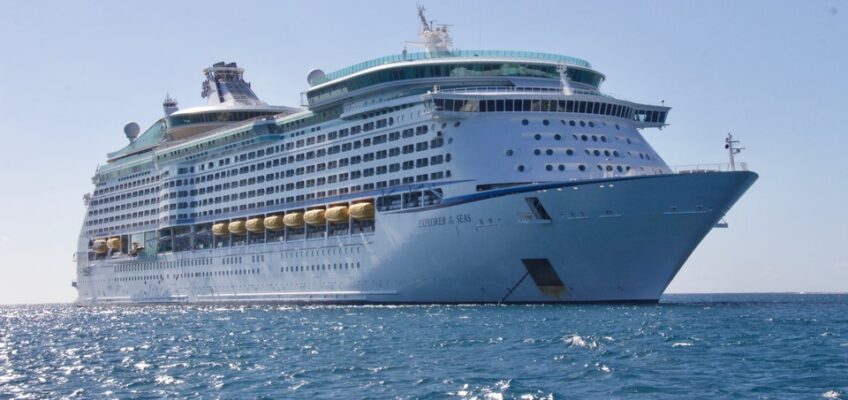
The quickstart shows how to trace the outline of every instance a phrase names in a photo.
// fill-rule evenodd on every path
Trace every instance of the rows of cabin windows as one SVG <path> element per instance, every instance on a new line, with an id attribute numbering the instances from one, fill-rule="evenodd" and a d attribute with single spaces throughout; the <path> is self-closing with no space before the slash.
<path id="1" fill-rule="evenodd" d="M 324 176 L 256 189 L 233 194 L 204 199 L 199 199 L 188 204 L 189 207 L 203 206 L 240 199 L 250 198 L 273 194 L 346 182 L 369 177 L 433 166 L 442 164 L 451 160 L 450 154 L 419 158 L 415 160 L 411 160 L 346 172 L 335 175 Z M 387 181 L 368 183 L 364 184 L 362 190 L 387 187 L 402 183 L 424 182 L 450 176 L 450 171 L 434 171 L 427 177 L 425 173 L 417 177 L 401 180 L 400 178 Z M 206 194 L 238 187 L 240 186 L 234 182 L 229 187 L 227 183 L 215 186 L 215 190 L 206 190 Z M 288 202 L 316 198 L 305 194 L 291 197 Z M 177 197 L 184 197 L 189 195 L 190 191 L 182 191 L 177 193 Z M 338 188 L 338 194 L 347 194 L 346 188 Z M 162 206 L 163 211 L 172 208 L 174 203 Z M 337 191 L 331 190 L 325 196 L 335 195 Z M 253 178 L 249 178 L 244 186 L 249 186 Z M 272 181 L 274 179 L 266 179 L 262 181 L 260 176 L 260 183 Z M 197 192 L 204 195 L 203 188 Z M 352 187 L 350 191 L 359 191 Z M 324 197 L 322 194 L 317 197 Z"/>
<path id="2" fill-rule="evenodd" d="M 666 111 L 640 110 L 627 106 L 602 102 L 567 100 L 519 99 L 475 100 L 445 99 L 434 99 L 434 106 L 437 111 L 476 112 L 561 112 L 591 114 L 603 115 L 628 119 L 633 119 L 641 122 L 664 123 L 666 119 Z"/>
<path id="3" fill-rule="evenodd" d="M 253 275 L 261 273 L 259 268 L 250 268 L 248 269 L 218 270 L 219 271 L 204 271 L 180 273 L 172 274 L 144 275 L 117 277 L 113 278 L 114 281 L 119 282 L 142 281 L 162 281 L 167 279 L 180 280 L 178 279 L 209 277 L 224 276 Z"/>
<path id="4" fill-rule="evenodd" d="M 429 133 L 429 128 L 426 124 L 416 127 L 364 139 L 341 145 L 259 163 L 227 171 L 204 175 L 197 179 L 184 179 L 172 180 L 163 184 L 162 188 L 194 184 L 196 180 L 201 182 L 259 170 L 323 156 L 370 146 Z M 244 179 L 238 182 L 232 182 L 232 187 L 243 186 L 280 178 L 300 175 L 307 173 L 351 165 L 383 158 L 389 154 L 411 153 L 412 144 L 402 148 L 390 149 L 353 157 L 318 164 L 263 176 L 250 178 L 249 183 Z M 328 133 L 326 138 L 320 135 L 235 156 L 232 160 L 245 161 L 288 149 L 301 147 L 389 126 L 394 122 L 391 117 Z M 375 175 L 379 175 L 393 166 L 380 166 L 373 170 L 370 168 L 336 176 L 318 178 L 314 183 L 310 180 L 287 185 L 282 185 L 241 193 L 241 199 L 264 195 L 265 190 L 269 193 L 285 191 L 293 185 L 297 188 L 326 184 Z M 359 185 L 280 199 L 278 204 L 378 188 L 394 184 L 387 181 Z M 155 213 L 155 209 L 88 221 L 88 225 L 106 224 L 133 218 L 151 216 Z M 451 174 L 449 170 L 403 178 L 403 183 L 424 182 L 433 179 L 440 179 Z M 430 148 L 437 148 L 443 146 L 443 139 L 439 137 L 430 141 L 415 143 L 415 151 L 424 151 Z M 111 207 L 103 211 L 96 211 L 97 214 L 137 207 L 152 202 L 148 201 Z M 415 165 L 423 167 L 432 162 L 436 165 L 442 162 L 443 156 L 438 156 L 433 159 L 420 159 L 415 161 Z M 110 198 L 109 202 L 152 193 L 152 189 Z M 162 211 L 199 206 L 199 202 L 167 205 Z M 183 167 L 177 173 L 189 173 L 194 171 L 194 167 Z M 265 206 L 263 201 L 259 205 L 247 204 L 241 209 L 248 209 Z M 218 199 L 204 201 L 208 205 L 227 200 Z M 176 192 L 177 197 L 188 196 L 186 191 Z M 191 191 L 193 195 L 204 192 L 196 189 Z M 162 198 L 163 200 L 173 196 L 167 192 Z M 403 167 L 409 170 L 409 161 Z M 216 191 L 212 186 L 204 189 Z M 155 178 L 165 177 L 166 173 Z M 229 164 L 230 157 L 224 163 Z M 155 222 L 151 220 L 141 224 Z M 234 195 L 230 201 L 237 199 Z M 401 180 L 397 179 L 399 185 Z"/>
<path id="5" fill-rule="evenodd" d="M 321 264 L 300 265 L 280 267 L 280 272 L 307 272 L 335 270 L 358 269 L 360 268 L 360 262 L 345 262 L 343 263 Z"/>
<path id="6" fill-rule="evenodd" d="M 106 187 L 100 187 L 108 185 L 108 182 L 102 182 L 97 184 L 98 189 L 93 192 L 94 197 L 118 191 L 132 188 L 160 181 L 158 176 L 151 176 L 138 179 L 133 179 L 126 182 L 127 177 L 119 178 L 114 185 Z M 150 174 L 151 171 L 146 171 L 132 176 L 135 177 Z"/>
<path id="7" fill-rule="evenodd" d="M 244 268 L 242 269 L 207 271 L 201 271 L 171 274 L 141 275 L 125 276 L 112 278 L 116 282 L 149 281 L 163 281 L 167 279 L 171 279 L 176 280 L 190 278 L 203 278 L 229 276 L 252 275 L 260 274 L 260 268 Z M 287 266 L 280 267 L 280 272 L 309 272 L 339 270 L 360 269 L 361 265 L 360 262 L 344 262 L 340 263 L 318 264 Z"/>
<path id="8" fill-rule="evenodd" d="M 441 147 L 443 141 L 440 137 L 429 142 L 419 142 L 415 146 L 410 145 L 339 159 L 252 177 L 194 189 L 166 193 L 162 196 L 162 200 L 207 194 L 229 189 L 261 184 L 275 180 L 311 174 L 399 156 Z M 269 186 L 268 190 L 275 191 L 292 190 L 319 185 L 328 184 L 364 177 L 436 165 L 452 161 L 449 153 L 444 155 L 440 154 L 407 161 L 374 167 L 296 182 L 291 182 L 285 185 L 275 186 Z M 249 170 L 263 170 L 265 164 L 251 165 Z M 183 185 L 184 180 L 176 180 L 175 188 Z M 232 177 L 239 174 L 238 170 L 231 170 Z M 266 162 L 276 166 L 279 160 Z M 190 185 L 192 180 L 185 179 L 185 184 Z M 202 183 L 206 177 L 199 178 Z M 247 165 L 241 169 L 248 169 Z"/>
<path id="9" fill-rule="evenodd" d="M 161 200 L 207 194 L 239 187 L 263 184 L 270 181 L 319 172 L 428 150 L 444 146 L 444 139 L 440 136 L 434 139 L 336 160 L 328 161 L 216 185 L 164 194 Z M 353 171 L 262 188 L 236 194 L 201 200 L 189 203 L 170 204 L 162 207 L 162 211 L 209 205 L 287 191 L 319 186 L 396 172 L 438 165 L 450 161 L 450 154 L 427 157 Z M 197 178 L 176 179 L 162 184 L 163 188 L 178 187 L 212 181 L 321 157 L 427 134 L 431 131 L 426 124 L 417 127 L 389 133 L 330 147 L 274 159 L 217 172 L 202 175 Z M 425 182 L 450 176 L 450 170 L 370 183 L 278 199 L 281 203 L 292 202 L 390 186 L 403 183 Z M 281 144 L 232 157 L 233 160 L 246 161 L 285 150 Z M 348 128 L 328 133 L 329 138 L 345 137 L 350 134 Z M 326 140 L 320 136 L 304 139 L 302 145 L 311 145 Z M 374 126 L 382 127 L 391 123 L 391 118 L 374 121 Z M 181 169 L 181 173 L 191 172 L 193 169 Z M 259 202 L 255 207 L 265 206 L 265 202 Z M 358 127 L 352 127 L 352 131 L 359 133 Z M 243 209 L 254 208 L 248 203 Z M 300 139 L 293 146 L 301 146 Z M 364 129 L 370 129 L 367 122 Z"/>
<path id="10" fill-rule="evenodd" d="M 326 149 L 320 149 L 270 160 L 214 173 L 210 173 L 191 179 L 178 179 L 169 181 L 161 185 L 162 189 L 178 187 L 185 185 L 192 185 L 259 171 L 266 169 L 319 158 L 383 143 L 400 139 L 400 132 L 394 132 L 386 135 L 381 135 L 361 141 L 332 146 Z M 416 143 L 345 158 L 310 165 L 297 168 L 292 168 L 282 172 L 286 176 L 278 176 L 274 174 L 268 174 L 265 179 L 272 179 L 272 175 L 277 178 L 298 176 L 321 171 L 338 167 L 344 167 L 386 158 L 439 148 L 444 145 L 444 140 L 441 136 L 431 140 L 427 140 Z M 411 128 L 408 136 L 405 132 L 403 137 L 411 137 Z M 166 193 L 163 199 L 169 198 Z M 241 182 L 241 184 L 253 184 L 251 183 Z"/>
<path id="11" fill-rule="evenodd" d="M 239 211 L 247 211 L 275 205 L 280 205 L 353 193 L 396 186 L 403 184 L 423 183 L 434 180 L 446 178 L 451 176 L 451 170 L 446 170 L 407 176 L 402 178 L 366 183 L 362 185 L 357 185 L 307 193 L 294 196 L 281 197 L 262 201 L 247 203 L 185 214 L 175 214 L 168 216 L 164 216 L 159 220 L 165 221 L 216 215 Z M 186 209 L 198 207 L 210 207 L 215 205 L 259 196 L 259 190 L 255 196 L 242 197 L 243 193 L 236 195 L 218 197 L 201 201 L 177 203 L 173 203 L 167 206 L 167 211 Z M 165 212 L 165 206 L 161 209 Z"/>
<path id="12" fill-rule="evenodd" d="M 367 132 L 376 129 L 380 129 L 393 124 L 393 118 L 389 118 L 370 122 L 364 124 L 342 129 L 325 134 L 320 134 L 303 139 L 293 140 L 287 143 L 241 154 L 217 160 L 217 167 L 223 167 L 232 163 L 248 161 L 284 151 L 289 151 L 346 137 L 363 132 Z M 428 133 L 429 129 L 427 125 L 422 125 L 417 127 L 376 136 L 340 145 L 332 146 L 328 148 L 299 154 L 280 159 L 282 165 L 296 161 L 318 157 L 328 154 L 335 154 L 339 152 L 348 151 L 392 141 Z M 183 167 L 178 169 L 178 174 L 194 173 L 197 169 L 198 173 L 215 167 L 215 162 L 201 163 L 198 167 Z"/>

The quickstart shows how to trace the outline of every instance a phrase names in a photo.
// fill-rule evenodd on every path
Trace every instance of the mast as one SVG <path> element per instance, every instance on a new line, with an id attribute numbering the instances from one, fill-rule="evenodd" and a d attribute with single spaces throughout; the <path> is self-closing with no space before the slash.
<path id="1" fill-rule="evenodd" d="M 406 42 L 408 43 L 426 48 L 427 53 L 435 55 L 444 54 L 449 54 L 452 43 L 452 39 L 448 32 L 448 25 L 442 24 L 435 25 L 432 21 L 427 20 L 424 14 L 425 10 L 424 6 L 418 6 L 418 16 L 421 23 L 421 28 L 419 35 L 421 42 Z"/>
<path id="2" fill-rule="evenodd" d="M 739 140 L 734 140 L 732 134 L 729 132 L 725 141 L 726 142 L 725 147 L 728 151 L 731 171 L 736 171 L 735 164 L 735 155 L 740 153 L 745 149 L 737 146 L 740 142 Z"/>

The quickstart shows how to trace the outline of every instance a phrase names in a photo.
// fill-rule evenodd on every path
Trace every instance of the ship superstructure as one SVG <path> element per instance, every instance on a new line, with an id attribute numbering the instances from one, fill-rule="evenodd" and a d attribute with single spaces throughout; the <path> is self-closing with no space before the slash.
<path id="1" fill-rule="evenodd" d="M 163 102 L 165 116 L 140 135 L 137 124 L 124 128 L 131 144 L 108 155 L 108 162 L 96 171 L 76 255 L 79 304 L 159 302 L 299 302 L 369 303 L 656 301 L 693 250 L 758 176 L 736 163 L 733 171 L 702 169 L 674 172 L 644 139 L 639 130 L 665 127 L 670 107 L 623 101 L 600 92 L 605 77 L 584 60 L 563 55 L 514 51 L 452 51 L 448 28 L 428 22 L 419 8 L 423 52 L 407 52 L 371 60 L 330 73 L 314 70 L 308 74 L 309 89 L 302 95 L 305 108 L 272 106 L 258 100 L 236 63 L 218 63 L 206 69 L 202 93 L 208 105 L 180 110 L 170 96 Z"/>

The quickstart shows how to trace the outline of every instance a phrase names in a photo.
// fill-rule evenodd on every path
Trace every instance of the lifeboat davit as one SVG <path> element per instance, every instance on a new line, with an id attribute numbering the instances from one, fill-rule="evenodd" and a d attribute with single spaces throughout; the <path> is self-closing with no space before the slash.
<path id="1" fill-rule="evenodd" d="M 247 220 L 246 224 L 246 228 L 249 232 L 254 233 L 259 233 L 264 232 L 264 217 L 257 217 L 253 218 Z"/>
<path id="2" fill-rule="evenodd" d="M 328 221 L 336 223 L 344 223 L 348 222 L 349 215 L 347 206 L 335 206 L 327 209 L 325 213 L 325 216 Z"/>
<path id="3" fill-rule="evenodd" d="M 299 228 L 304 226 L 304 221 L 303 214 L 298 212 L 294 212 L 285 214 L 284 219 L 284 224 L 289 227 L 294 228 Z"/>
<path id="4" fill-rule="evenodd" d="M 228 225 L 227 223 L 217 223 L 212 226 L 212 231 L 215 236 L 226 236 L 229 234 Z"/>
<path id="5" fill-rule="evenodd" d="M 113 250 L 120 249 L 121 247 L 121 239 L 118 237 L 114 237 L 109 239 L 106 241 L 107 248 Z"/>
<path id="6" fill-rule="evenodd" d="M 100 239 L 96 240 L 92 243 L 92 251 L 96 254 L 105 254 L 108 250 L 107 243 L 106 245 L 106 240 Z"/>
<path id="7" fill-rule="evenodd" d="M 274 215 L 264 218 L 264 227 L 269 230 L 276 231 L 283 229 L 284 225 L 284 220 L 283 216 L 279 215 Z"/>
<path id="8" fill-rule="evenodd" d="M 241 220 L 234 220 L 236 221 L 231 221 L 228 226 L 228 228 L 229 232 L 235 235 L 242 235 L 246 233 L 245 221 Z"/>
<path id="9" fill-rule="evenodd" d="M 374 219 L 375 213 L 374 204 L 365 202 L 367 203 L 360 203 L 354 204 L 350 207 L 349 211 L 350 215 L 353 219 L 360 220 L 369 220 Z"/>
<path id="10" fill-rule="evenodd" d="M 307 224 L 315 226 L 323 225 L 326 221 L 325 214 L 325 210 L 321 209 L 311 210 L 307 211 L 304 215 L 304 220 Z"/>

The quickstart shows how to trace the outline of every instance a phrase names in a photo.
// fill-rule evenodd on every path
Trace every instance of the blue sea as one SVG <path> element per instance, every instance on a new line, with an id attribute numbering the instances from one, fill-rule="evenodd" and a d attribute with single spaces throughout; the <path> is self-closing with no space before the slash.
<path id="1" fill-rule="evenodd" d="M 664 398 L 848 399 L 848 295 L 812 294 L 735 294 L 727 295 L 666 295 L 658 305 L 590 305 L 322 306 L 148 306 L 79 308 L 69 305 L 0 306 L 0 398 L 53 399 L 144 399 L 167 398 L 307 399 L 318 398 L 371 399 L 553 399 Z"/>

